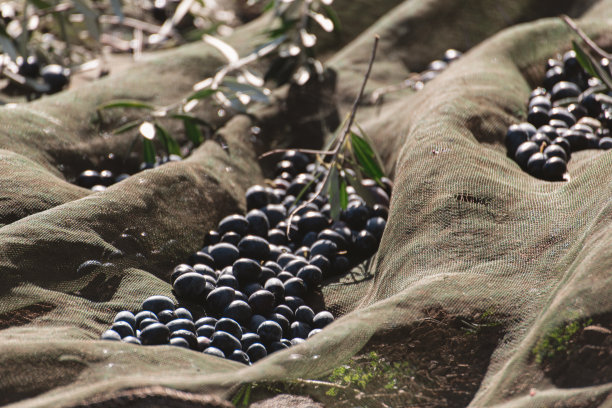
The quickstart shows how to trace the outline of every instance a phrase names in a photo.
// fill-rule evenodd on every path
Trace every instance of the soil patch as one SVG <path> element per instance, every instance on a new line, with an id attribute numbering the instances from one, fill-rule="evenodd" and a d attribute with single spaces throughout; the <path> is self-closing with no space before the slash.
<path id="1" fill-rule="evenodd" d="M 274 393 L 286 393 L 307 395 L 327 407 L 352 407 L 357 406 L 380 407 L 465 407 L 472 400 L 482 381 L 489 365 L 491 355 L 504 335 L 503 317 L 482 313 L 470 318 L 448 314 L 442 310 L 429 310 L 426 318 L 410 326 L 378 334 L 371 339 L 361 352 L 344 365 L 334 369 L 330 376 L 316 381 L 303 380 L 290 383 L 258 384 L 252 387 L 251 402 L 269 399 Z"/>
<path id="2" fill-rule="evenodd" d="M 552 332 L 544 341 L 548 340 L 549 347 L 556 348 L 541 358 L 541 365 L 545 374 L 558 388 L 570 388 L 592 386 L 612 382 L 612 313 L 593 316 L 589 321 L 578 323 L 578 330 L 571 330 L 572 323 Z"/>
<path id="3" fill-rule="evenodd" d="M 21 326 L 29 323 L 35 319 L 48 313 L 54 309 L 57 306 L 47 302 L 41 302 L 6 313 L 0 315 L 0 330 L 15 326 Z"/>

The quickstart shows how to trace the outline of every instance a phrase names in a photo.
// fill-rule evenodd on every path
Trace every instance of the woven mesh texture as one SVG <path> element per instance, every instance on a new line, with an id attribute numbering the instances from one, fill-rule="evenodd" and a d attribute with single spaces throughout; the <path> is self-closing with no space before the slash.
<path id="1" fill-rule="evenodd" d="M 244 189 L 264 179 L 256 154 L 287 135 L 252 137 L 251 127 L 286 129 L 269 125 L 289 116 L 281 107 L 261 114 L 258 123 L 242 115 L 229 120 L 220 133 L 228 149 L 213 141 L 206 142 L 187 159 L 138 174 L 96 195 L 66 181 L 85 167 L 98 164 L 109 151 L 125 152 L 132 140 L 108 136 L 108 128 L 136 112 L 105 113 L 102 124 L 95 107 L 113 98 L 130 97 L 161 104 L 178 99 L 196 82 L 223 64 L 215 52 L 200 44 L 184 46 L 134 67 L 122 77 L 111 77 L 79 89 L 14 108 L 0 109 L 0 403 L 18 406 L 225 406 L 201 395 L 212 394 L 226 399 L 243 383 L 321 377 L 359 351 L 374 337 L 409 329 L 429 318 L 432 309 L 459 316 L 474 316 L 490 310 L 503 323 L 503 330 L 471 406 L 527 407 L 554 406 L 580 407 L 604 404 L 612 389 L 612 383 L 562 389 L 550 383 L 531 355 L 542 335 L 567 322 L 612 312 L 611 248 L 612 155 L 601 151 L 576 152 L 569 165 L 571 182 L 551 183 L 531 178 L 506 156 L 503 140 L 508 124 L 524 119 L 529 89 L 541 81 L 545 59 L 570 48 L 572 33 L 558 18 L 514 24 L 567 11 L 580 18 L 580 25 L 603 46 L 612 46 L 612 2 L 530 1 L 505 2 L 432 0 L 402 2 L 329 61 L 338 72 L 339 106 L 344 108 L 355 90 L 375 31 L 384 38 L 370 89 L 398 81 L 450 47 L 471 51 L 417 93 L 406 91 L 392 96 L 381 106 L 363 107 L 358 118 L 375 142 L 395 180 L 388 225 L 379 251 L 366 272 L 358 271 L 324 286 L 318 302 L 340 318 L 308 342 L 269 357 L 250 367 L 171 346 L 143 347 L 97 340 L 118 310 L 137 310 L 144 298 L 156 294 L 170 295 L 169 271 L 202 245 L 203 236 L 225 215 L 244 209 Z M 138 238 L 140 254 L 114 258 L 118 237 L 126 231 Z M 75 269 L 87 259 L 112 260 L 115 266 L 79 276 Z M 232 40 L 247 50 L 253 40 L 256 24 L 238 32 Z M 398 395 L 392 406 L 406 406 L 406 396 Z"/>

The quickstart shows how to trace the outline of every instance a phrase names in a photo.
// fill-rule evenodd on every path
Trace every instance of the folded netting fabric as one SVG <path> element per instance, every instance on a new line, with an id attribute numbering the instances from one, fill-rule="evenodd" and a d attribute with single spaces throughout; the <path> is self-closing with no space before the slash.
<path id="1" fill-rule="evenodd" d="M 286 114 L 281 107 L 258 118 L 236 116 L 224 124 L 218 139 L 205 142 L 186 159 L 137 174 L 95 195 L 66 181 L 81 168 L 101 162 L 108 151 L 127 152 L 131 140 L 108 135 L 121 116 L 138 117 L 138 111 L 98 116 L 95 107 L 109 99 L 128 98 L 163 104 L 177 100 L 195 83 L 224 63 L 215 51 L 200 45 L 190 45 L 168 52 L 121 75 L 35 102 L 0 110 L 0 404 L 34 407 L 115 406 L 229 406 L 226 400 L 244 383 L 320 378 L 361 350 L 372 338 L 389 340 L 402 347 L 404 334 L 432 317 L 432 310 L 468 319 L 488 312 L 501 326 L 476 391 L 467 400 L 473 407 L 584 407 L 611 404 L 612 376 L 578 386 L 559 386 L 545 374 L 532 352 L 544 336 L 571 321 L 597 320 L 612 313 L 612 152 L 588 150 L 574 154 L 569 166 L 570 182 L 546 182 L 527 175 L 505 153 L 504 138 L 508 125 L 524 119 L 529 90 L 542 81 L 545 60 L 569 49 L 575 36 L 555 14 L 573 11 L 581 27 L 602 46 L 612 46 L 612 2 L 474 2 L 453 1 L 453 13 L 436 12 L 447 6 L 447 1 L 404 1 L 331 60 L 338 71 L 340 104 L 349 99 L 359 80 L 356 67 L 366 63 L 373 31 L 382 35 L 381 69 L 370 89 L 398 80 L 451 46 L 470 51 L 419 91 L 399 93 L 380 105 L 364 108 L 358 117 L 395 177 L 388 224 L 379 250 L 369 268 L 323 284 L 320 302 L 339 319 L 309 340 L 248 366 L 185 349 L 167 346 L 141 347 L 98 339 L 120 309 L 137 311 L 145 297 L 157 294 L 171 296 L 170 270 L 202 246 L 204 234 L 227 214 L 244 210 L 244 192 L 251 184 L 262 183 L 265 175 L 257 160 L 257 153 L 284 135 L 253 137 L 251 126 L 272 123 Z M 77 266 L 91 258 L 114 264 L 78 275 Z M 401 48 L 408 28 L 417 26 L 413 40 L 422 44 L 412 60 L 412 47 Z M 485 16 L 498 16 L 480 29 L 465 30 L 471 10 L 487 10 L 468 22 L 475 28 Z M 391 397 L 392 406 L 420 406 L 409 394 Z M 245 46 L 253 31 L 246 30 L 234 40 Z M 123 233 L 134 237 L 128 244 L 120 240 Z M 542 16 L 552 17 L 515 25 Z M 356 400 L 352 406 L 369 405 Z M 436 30 L 446 33 L 437 39 Z"/>

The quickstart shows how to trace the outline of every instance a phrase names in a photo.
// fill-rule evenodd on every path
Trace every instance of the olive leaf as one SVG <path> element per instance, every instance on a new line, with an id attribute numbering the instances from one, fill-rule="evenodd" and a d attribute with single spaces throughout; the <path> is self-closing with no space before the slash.
<path id="1" fill-rule="evenodd" d="M 197 121 L 193 118 L 189 116 L 185 115 L 173 115 L 173 117 L 182 119 L 183 121 L 186 137 L 194 144 L 195 148 L 202 144 L 204 137 L 198 125 Z"/>
<path id="2" fill-rule="evenodd" d="M 161 124 L 155 123 L 154 125 L 157 134 L 161 140 L 164 145 L 166 151 L 168 155 L 174 154 L 182 157 L 180 147 L 176 141 L 170 134 Z"/>
<path id="3" fill-rule="evenodd" d="M 119 19 L 120 23 L 123 23 L 125 17 L 122 10 L 122 4 L 121 0 L 109 0 L 111 1 L 111 5 L 114 13 Z"/>
<path id="4" fill-rule="evenodd" d="M 121 134 L 129 131 L 135 128 L 141 123 L 139 120 L 135 120 L 127 123 L 121 126 L 113 131 L 113 134 Z"/>
<path id="5" fill-rule="evenodd" d="M 98 106 L 98 110 L 104 110 L 114 108 L 133 108 L 140 109 L 153 110 L 156 108 L 149 104 L 136 100 L 114 100 L 110 102 L 103 105 Z"/>
<path id="6" fill-rule="evenodd" d="M 18 54 L 13 42 L 12 38 L 8 35 L 4 29 L 4 27 L 0 26 L 0 47 L 14 62 L 17 58 Z"/>
<path id="7" fill-rule="evenodd" d="M 572 40 L 573 48 L 576 53 L 576 57 L 579 63 L 586 72 L 595 77 L 601 80 L 608 88 L 608 89 L 612 89 L 612 79 L 609 74 L 607 74 L 596 60 L 589 54 L 574 40 Z"/>
<path id="8" fill-rule="evenodd" d="M 270 101 L 268 96 L 258 87 L 248 84 L 240 83 L 234 80 L 229 79 L 225 79 L 222 84 L 230 90 L 237 93 L 241 93 L 247 95 L 251 98 L 256 101 L 261 102 L 268 104 Z"/>
<path id="9" fill-rule="evenodd" d="M 379 182 L 384 175 L 380 165 L 376 159 L 376 154 L 368 142 L 362 137 L 351 131 L 350 138 L 352 150 L 356 159 L 364 173 L 369 177 Z"/>
<path id="10" fill-rule="evenodd" d="M 152 140 L 145 138 L 143 140 L 143 158 L 144 162 L 150 164 L 154 164 L 156 160 L 155 148 Z"/>
<path id="11" fill-rule="evenodd" d="M 338 220 L 341 212 L 341 200 L 339 176 L 338 169 L 333 165 L 329 171 L 328 187 L 327 189 L 329 197 L 330 209 L 330 215 L 334 220 Z"/>
<path id="12" fill-rule="evenodd" d="M 348 206 L 348 202 L 347 183 L 346 181 L 343 177 L 340 182 L 340 203 L 342 210 L 346 210 Z"/>
<path id="13" fill-rule="evenodd" d="M 210 97 L 216 93 L 216 90 L 211 89 L 209 88 L 205 88 L 207 89 L 202 89 L 197 91 L 189 96 L 186 101 L 196 100 L 200 100 L 205 99 Z"/>

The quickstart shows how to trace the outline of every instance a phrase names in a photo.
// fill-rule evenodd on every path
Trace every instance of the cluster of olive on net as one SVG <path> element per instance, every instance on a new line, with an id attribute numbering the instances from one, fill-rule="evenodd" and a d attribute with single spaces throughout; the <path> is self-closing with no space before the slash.
<path id="1" fill-rule="evenodd" d="M 87 169 L 79 174 L 73 182 L 79 186 L 90 189 L 94 192 L 98 192 L 106 190 L 107 187 L 124 180 L 131 176 L 131 174 L 125 172 L 118 174 L 113 173 L 111 170 L 106 169 L 99 171 L 91 169 Z M 157 167 L 170 162 L 181 161 L 182 159 L 180 156 L 171 154 L 170 156 L 158 158 L 155 163 L 142 162 L 137 171 L 141 171 Z"/>
<path id="2" fill-rule="evenodd" d="M 412 87 L 416 90 L 421 90 L 424 84 L 432 80 L 442 72 L 447 69 L 450 64 L 458 59 L 462 56 L 461 52 L 455 49 L 447 49 L 444 53 L 442 59 L 438 59 L 431 61 L 428 65 L 427 69 L 421 73 L 416 81 L 413 81 Z"/>
<path id="3" fill-rule="evenodd" d="M 572 152 L 588 149 L 612 149 L 612 140 L 609 136 L 612 122 L 612 106 L 605 101 L 610 99 L 601 93 L 604 89 L 600 80 L 586 73 L 576 57 L 575 51 L 571 50 L 564 54 L 561 60 L 549 59 L 546 64 L 546 74 L 543 86 L 533 90 L 529 100 L 527 122 L 511 125 L 507 131 L 505 142 L 508 153 L 525 171 L 538 178 L 551 181 L 563 180 Z M 603 69 L 609 72 L 610 61 L 603 59 L 599 62 Z"/>
<path id="4" fill-rule="evenodd" d="M 170 278 L 175 296 L 184 307 L 177 308 L 173 300 L 165 296 L 153 296 L 145 300 L 140 312 L 120 311 L 109 329 L 100 338 L 144 345 L 173 345 L 248 364 L 254 363 L 272 353 L 303 342 L 320 331 L 335 319 L 331 313 L 306 303 L 318 290 L 324 280 L 343 274 L 373 255 L 377 250 L 387 219 L 391 181 L 383 177 L 382 187 L 368 178 L 362 183 L 377 204 L 369 207 L 352 187 L 347 187 L 348 205 L 335 222 L 331 217 L 331 207 L 326 197 L 315 194 L 326 168 L 310 162 L 309 157 L 299 152 L 289 150 L 277 165 L 276 177 L 269 186 L 254 185 L 246 191 L 247 215 L 234 214 L 221 219 L 216 230 L 206 233 L 203 248 L 190 257 L 189 262 L 175 267 Z M 205 310 L 206 316 L 198 316 L 196 310 Z"/>

